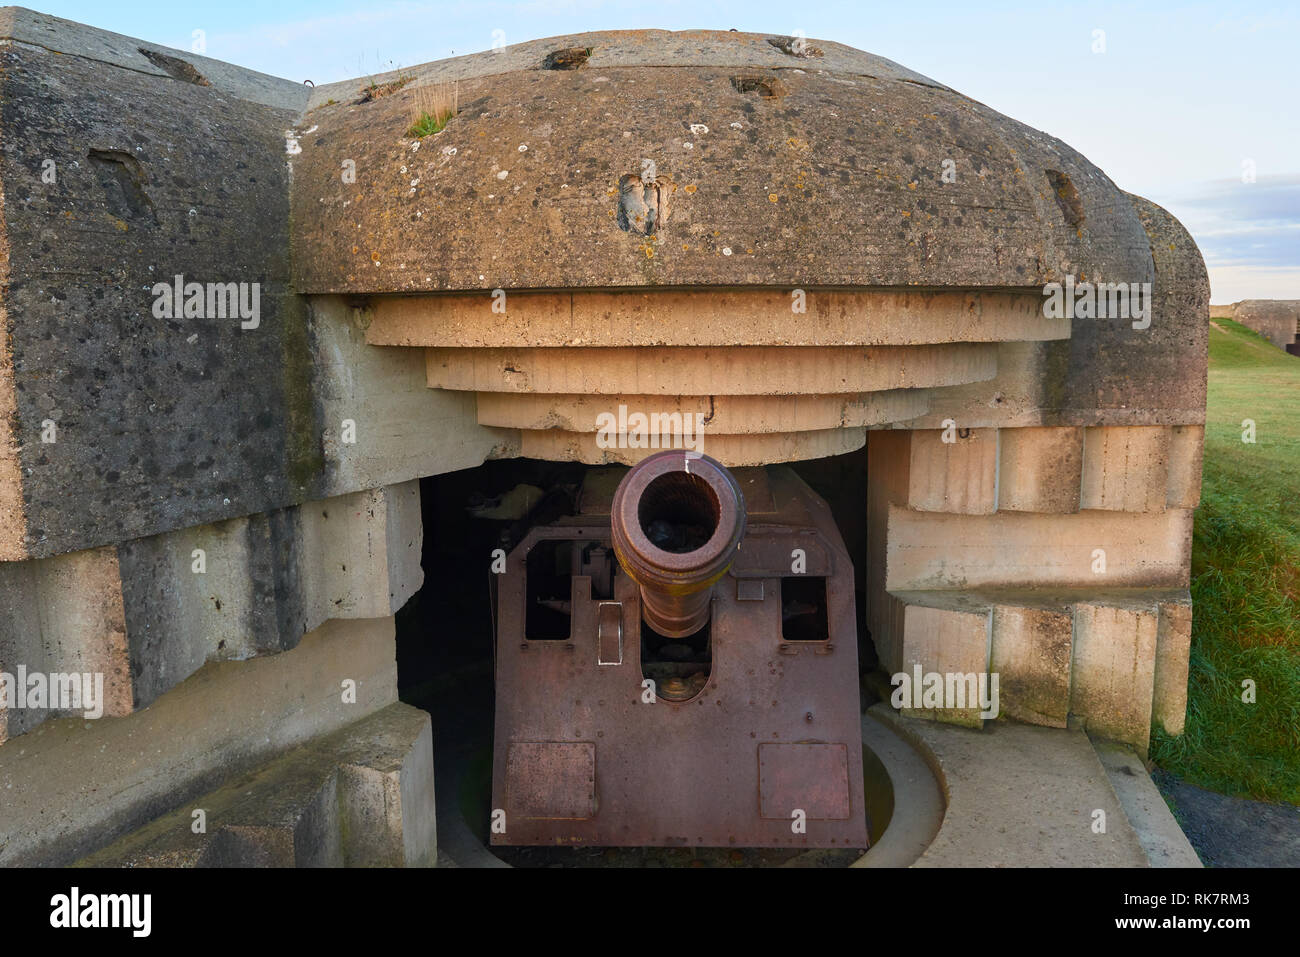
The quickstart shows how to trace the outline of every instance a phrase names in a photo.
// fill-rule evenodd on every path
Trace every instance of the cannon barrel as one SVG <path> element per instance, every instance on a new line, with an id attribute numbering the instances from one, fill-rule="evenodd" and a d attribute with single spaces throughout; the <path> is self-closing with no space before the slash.
<path id="1" fill-rule="evenodd" d="M 640 587 L 643 620 L 656 632 L 669 638 L 683 638 L 697 633 L 709 620 L 713 584 L 729 569 L 745 531 L 746 511 L 743 496 L 734 476 L 716 460 L 698 453 L 671 450 L 653 454 L 632 468 L 616 488 L 611 511 L 612 541 L 620 566 Z"/>

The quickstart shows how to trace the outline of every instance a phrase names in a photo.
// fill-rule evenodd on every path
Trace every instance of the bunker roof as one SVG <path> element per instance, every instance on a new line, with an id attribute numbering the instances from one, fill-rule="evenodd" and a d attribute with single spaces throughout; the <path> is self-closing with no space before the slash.
<path id="1" fill-rule="evenodd" d="M 1066 277 L 1136 282 L 1153 276 L 1148 240 L 1132 204 L 1106 175 L 1069 146 L 896 63 L 831 41 L 722 31 L 621 31 L 576 34 L 535 41 L 316 88 L 291 142 L 295 276 L 299 291 L 313 293 L 427 292 L 503 288 L 774 286 L 1034 287 Z M 440 120 L 454 109 L 444 128 L 422 137 L 413 127 L 424 113 Z"/>

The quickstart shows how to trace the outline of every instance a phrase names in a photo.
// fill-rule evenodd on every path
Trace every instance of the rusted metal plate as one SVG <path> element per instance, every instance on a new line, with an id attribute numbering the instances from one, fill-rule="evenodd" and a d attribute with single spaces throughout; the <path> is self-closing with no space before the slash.
<path id="1" fill-rule="evenodd" d="M 596 757 L 594 744 L 566 742 L 515 742 L 510 745 L 507 766 L 507 819 L 544 820 L 589 819 L 595 812 Z"/>
<path id="2" fill-rule="evenodd" d="M 743 581 L 762 585 L 762 598 L 742 600 L 730 576 L 713 589 L 707 668 L 684 662 L 672 677 L 656 680 L 656 690 L 678 680 L 691 696 L 678 701 L 647 693 L 641 652 L 658 640 L 643 627 L 638 586 L 619 569 L 614 577 L 612 601 L 622 605 L 622 665 L 600 665 L 601 600 L 591 598 L 591 577 L 575 574 L 571 583 L 568 640 L 530 641 L 523 637 L 528 591 L 524 574 L 527 552 L 545 540 L 609 543 L 608 517 L 585 514 L 531 530 L 509 557 L 499 588 L 493 808 L 507 811 L 505 832 L 491 835 L 492 844 L 529 844 L 866 847 L 852 565 L 828 511 L 789 468 L 771 468 L 768 478 L 774 509 L 749 522 L 740 552 L 783 554 L 784 562 Z M 549 766 L 539 760 L 530 770 L 510 760 L 516 746 L 540 741 L 592 748 L 595 810 L 589 817 L 527 816 L 512 810 L 511 795 L 521 793 L 526 775 L 550 776 Z M 832 641 L 783 641 L 782 579 L 791 576 L 788 553 L 777 549 L 790 541 L 792 522 L 829 557 L 825 605 Z M 795 800 L 807 814 L 805 830 L 797 832 L 789 815 L 763 816 L 760 748 L 773 745 L 819 746 L 767 773 L 772 807 Z M 551 783 L 536 784 L 532 807 L 545 806 Z M 569 811 L 580 803 L 576 790 L 565 791 Z M 800 760 L 808 776 L 797 781 Z"/>
<path id="3" fill-rule="evenodd" d="M 843 744 L 766 743 L 759 746 L 759 778 L 760 812 L 762 817 L 789 821 L 800 814 L 808 820 L 841 820 L 849 817 L 851 808 L 847 746 Z"/>

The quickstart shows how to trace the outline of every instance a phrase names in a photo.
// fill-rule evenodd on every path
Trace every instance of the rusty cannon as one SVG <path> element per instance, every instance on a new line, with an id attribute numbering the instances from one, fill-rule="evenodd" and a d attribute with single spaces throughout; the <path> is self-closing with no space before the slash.
<path id="1" fill-rule="evenodd" d="M 502 845 L 866 847 L 852 563 L 826 504 L 788 467 L 729 469 L 699 453 L 666 450 L 632 468 L 592 469 L 582 485 L 574 514 L 530 529 L 508 556 L 497 594 L 496 693 L 491 842 Z"/>

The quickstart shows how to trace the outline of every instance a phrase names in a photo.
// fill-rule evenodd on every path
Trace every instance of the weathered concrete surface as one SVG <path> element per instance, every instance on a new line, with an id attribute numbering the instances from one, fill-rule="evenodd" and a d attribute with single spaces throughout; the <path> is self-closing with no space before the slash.
<path id="1" fill-rule="evenodd" d="M 1039 608 L 1007 601 L 991 605 L 989 671 L 999 675 L 1000 710 L 1004 717 L 1033 724 L 1062 728 L 1067 727 L 1070 704 L 1070 682 L 1073 633 L 1073 615 L 1068 607 L 1044 602 Z"/>
<path id="2" fill-rule="evenodd" d="M 16 677 L 20 665 L 29 673 L 99 674 L 103 676 L 103 700 L 97 703 L 106 716 L 120 716 L 133 711 L 132 684 L 124 606 L 120 586 L 119 560 L 113 548 L 102 548 L 57 557 L 43 562 L 0 563 L 0 670 Z M 24 733 L 51 716 L 74 713 L 31 708 L 8 710 L 0 701 L 0 743 Z"/>
<path id="3" fill-rule="evenodd" d="M 1145 603 L 1129 607 L 1114 601 L 1103 603 L 1099 600 L 1077 604 L 1074 614 L 1074 637 L 1071 670 L 1070 711 L 1085 717 L 1087 731 L 1097 736 L 1131 743 L 1145 756 L 1149 737 L 1155 679 L 1155 665 L 1157 646 L 1158 610 Z"/>
<path id="4" fill-rule="evenodd" d="M 700 347 L 485 349 L 427 349 L 429 387 L 461 391 L 681 395 L 700 394 L 705 383 L 713 386 L 709 391 L 731 395 L 784 395 L 854 393 L 945 385 L 993 377 L 996 371 L 996 345 L 980 343 L 959 343 L 943 345 L 860 347 Z"/>
<path id="5" fill-rule="evenodd" d="M 1155 271 L 1149 328 L 1141 329 L 1122 319 L 1088 320 L 1075 318 L 1070 342 L 1047 346 L 1063 365 L 1057 366 L 1064 374 L 1052 406 L 1060 410 L 1055 421 L 1043 424 L 1080 425 L 1204 424 L 1208 359 L 1208 327 L 1206 316 L 1209 293 L 1208 275 L 1200 252 L 1187 230 L 1167 211 L 1141 197 L 1126 193 L 1149 238 L 1149 252 Z M 1133 277 L 1109 272 L 1087 275 L 1110 282 L 1135 281 Z M 1162 418 L 1152 419 L 1150 410 L 1161 410 Z"/>
<path id="6" fill-rule="evenodd" d="M 940 829 L 946 809 L 946 798 L 934 771 L 910 738 L 900 733 L 899 721 L 884 717 L 882 707 L 872 707 L 863 714 L 862 723 L 864 752 L 869 752 L 880 765 L 892 792 L 892 813 L 883 834 L 877 837 L 878 821 L 871 819 L 873 843 L 866 854 L 851 866 L 856 867 L 904 867 L 912 865 L 923 853 Z M 868 795 L 868 811 L 872 806 L 872 797 Z"/>
<path id="7" fill-rule="evenodd" d="M 116 717 L 146 706 L 211 660 L 239 660 L 288 650 L 328 619 L 385 618 L 395 613 L 424 582 L 420 561 L 423 528 L 417 481 L 256 515 L 45 559 L 0 564 L 0 671 L 103 673 L 105 714 Z M 58 712 L 30 709 L 6 713 L 0 705 L 0 741 L 25 732 Z"/>
<path id="8" fill-rule="evenodd" d="M 1133 512 L 1164 511 L 1168 495 L 1170 430 L 1162 427 L 1113 426 L 1084 429 L 1084 442 L 1080 508 Z"/>
<path id="9" fill-rule="evenodd" d="M 1201 495 L 1202 468 L 1204 448 L 1204 427 L 1200 425 L 1174 426 L 1171 430 L 1169 445 L 1168 482 L 1166 505 L 1170 508 L 1195 508 L 1199 503 Z"/>
<path id="10" fill-rule="evenodd" d="M 540 69 L 553 51 L 575 48 L 588 53 L 580 69 L 597 70 L 612 65 L 631 66 L 660 66 L 674 62 L 716 67 L 752 66 L 763 69 L 818 69 L 912 83 L 943 90 L 948 87 L 883 57 L 833 42 L 808 41 L 817 52 L 807 57 L 793 56 L 781 47 L 793 38 L 770 35 L 699 30 L 687 31 L 639 30 L 561 35 L 509 45 L 487 53 L 456 57 L 382 73 L 366 78 L 380 84 L 410 75 L 420 83 L 463 81 L 504 72 Z M 360 80 L 347 80 L 315 87 L 308 109 L 314 109 L 334 100 L 344 102 L 357 97 Z"/>
<path id="11" fill-rule="evenodd" d="M 319 301 L 311 312 L 289 286 L 289 178 L 285 136 L 306 96 L 305 88 L 185 54 L 211 82 L 184 81 L 137 52 L 162 49 L 18 9 L 0 10 L 0 26 L 18 41 L 0 49 L 0 125 L 8 145 L 0 162 L 7 277 L 0 313 L 0 560 L 42 557 L 150 536 L 477 464 L 490 454 L 513 454 L 514 437 L 478 427 L 467 399 L 429 393 L 419 357 L 368 348 L 347 307 L 334 300 Z M 158 316 L 154 287 L 179 275 L 188 283 L 247 283 L 248 303 L 257 284 L 256 327 L 238 317 Z M 344 419 L 355 423 L 355 444 L 342 437 Z"/>
<path id="12" fill-rule="evenodd" d="M 285 651 L 328 619 L 385 618 L 395 613 L 423 582 L 419 553 L 422 531 L 417 482 L 308 503 L 297 507 L 119 545 L 136 707 L 143 707 L 209 660 L 240 659 Z M 194 548 L 202 549 L 206 570 L 196 574 Z"/>
<path id="13" fill-rule="evenodd" d="M 215 791 L 198 796 L 77 863 L 83 866 L 103 867 L 394 866 L 433 866 L 436 861 L 436 827 L 431 726 L 428 714 L 399 702 L 331 734 L 320 736 L 246 774 L 236 775 Z M 203 810 L 205 830 L 194 833 L 194 811 Z"/>
<path id="14" fill-rule="evenodd" d="M 1172 814 L 1146 769 L 1133 751 L 1108 741 L 1095 739 L 1091 742 L 1129 821 L 1133 824 L 1144 851 L 1153 867 L 1203 867 L 1202 863 Z"/>
<path id="15" fill-rule="evenodd" d="M 546 393 L 477 393 L 477 419 L 482 425 L 525 430 L 555 429 L 567 432 L 595 433 L 612 420 L 600 416 L 610 415 L 617 422 L 619 406 L 625 406 L 629 415 L 696 415 L 692 422 L 704 422 L 707 434 L 732 435 L 813 431 L 836 428 L 858 428 L 914 418 L 928 408 L 929 392 L 922 389 L 902 389 L 879 392 L 843 395 L 754 396 L 721 394 L 670 396 L 625 395 L 565 395 Z"/>
<path id="16" fill-rule="evenodd" d="M 1141 867 L 1150 866 L 1139 836 L 1129 821 L 1087 736 L 1081 732 L 1004 723 L 987 724 L 983 731 L 897 717 L 884 704 L 872 707 L 870 715 L 899 729 L 929 754 L 943 785 L 947 806 L 939 832 L 914 867 Z M 1094 831 L 1098 810 L 1104 814 L 1104 832 Z"/>
<path id="17" fill-rule="evenodd" d="M 356 721 L 396 701 L 393 620 L 388 618 L 356 621 L 331 621 L 304 638 L 297 648 L 275 656 L 242 662 L 212 662 L 146 709 L 126 717 L 93 721 L 67 717 L 45 722 L 24 737 L 0 747 L 0 865 L 59 865 L 71 862 L 284 750 Z M 342 681 L 355 680 L 355 703 L 344 703 Z"/>
<path id="18" fill-rule="evenodd" d="M 170 77 L 178 82 L 197 81 L 184 70 L 184 64 L 190 64 L 201 80 L 218 92 L 262 105 L 286 109 L 301 110 L 306 106 L 311 90 L 298 82 L 259 73 L 190 51 L 182 51 L 18 7 L 2 7 L 0 11 L 0 38 L 38 46 L 54 53 L 79 57 L 161 78 Z M 152 60 L 144 51 L 154 54 Z"/>
<path id="19" fill-rule="evenodd" d="M 855 451 L 865 444 L 865 430 L 860 428 L 837 428 L 822 430 L 756 434 L 722 435 L 708 432 L 700 442 L 692 441 L 691 448 L 709 455 L 730 468 L 821 458 Z M 613 446 L 604 447 L 594 434 L 549 430 L 521 432 L 519 452 L 524 457 L 556 461 L 576 461 L 594 465 L 619 464 L 632 465 L 659 450 L 649 445 L 634 447 L 622 435 Z M 660 447 L 688 447 L 683 443 L 664 442 Z"/>
<path id="20" fill-rule="evenodd" d="M 998 507 L 999 429 L 958 430 L 954 428 L 946 431 L 917 430 L 911 431 L 908 506 L 917 510 L 963 514 L 992 514 Z"/>
<path id="21" fill-rule="evenodd" d="M 563 293 L 508 293 L 502 300 L 487 292 L 470 295 L 379 297 L 370 302 L 366 341 L 374 345 L 496 348 L 570 346 L 795 346 L 910 345 L 961 342 L 1036 341 L 1070 338 L 1070 319 L 1045 319 L 1039 293 L 806 290 L 722 289 L 701 292 L 669 291 L 633 293 L 578 291 Z"/>
<path id="22" fill-rule="evenodd" d="M 365 339 L 368 314 L 351 306 L 338 297 L 314 297 L 309 310 L 313 396 L 322 454 L 321 497 L 390 485 L 425 476 L 476 466 L 487 458 L 518 455 L 518 434 L 512 430 L 484 428 L 476 424 L 473 396 L 428 389 L 424 350 L 380 349 L 368 346 Z"/>
<path id="23" fill-rule="evenodd" d="M 1069 341 L 1004 343 L 999 346 L 997 377 L 979 383 L 953 388 L 935 396 L 928 416 L 909 424 L 918 428 L 938 428 L 943 418 L 953 418 L 963 427 L 1025 426 L 1196 425 L 1204 424 L 1209 331 L 1205 318 L 1209 289 L 1203 258 L 1187 231 L 1170 214 L 1138 196 L 1128 196 L 1148 232 L 1156 277 L 1152 286 L 1150 326 L 1135 329 L 1131 320 L 1074 318 Z M 1121 275 L 1106 273 L 1098 281 L 1133 281 Z"/>
<path id="24" fill-rule="evenodd" d="M 986 515 L 926 513 L 895 506 L 889 509 L 886 585 L 890 590 L 1002 586 L 1073 587 L 1087 588 L 1144 587 L 1180 588 L 1188 585 L 1192 524 L 1191 509 L 1172 509 L 1155 513 L 1084 511 L 1072 514 L 1033 514 L 1009 512 Z M 1096 572 L 1096 548 L 1105 551 L 1106 572 Z"/>
<path id="25" fill-rule="evenodd" d="M 997 674 L 999 678 L 999 718 L 1065 728 L 1073 717 L 1091 733 L 1124 742 L 1145 755 L 1152 722 L 1159 722 L 1172 733 L 1180 733 L 1185 709 L 1191 602 L 1185 589 L 1008 588 L 986 587 L 974 589 L 895 590 L 867 609 L 880 664 L 889 674 L 912 673 L 915 667 L 941 674 Z M 942 709 L 908 709 L 915 715 L 950 723 L 978 726 L 977 708 L 955 707 L 951 701 Z"/>
<path id="26" fill-rule="evenodd" d="M 1083 430 L 1076 428 L 1047 428 L 1007 428 L 999 431 L 1000 444 L 998 466 L 998 509 L 1006 511 L 1065 513 L 1079 511 L 1081 498 L 1080 493 L 1083 469 Z"/>
<path id="27" fill-rule="evenodd" d="M 362 84 L 315 92 L 294 165 L 295 284 L 307 294 L 686 285 L 1036 287 L 1067 274 L 1151 280 L 1151 254 L 1136 212 L 1108 178 L 1069 147 L 942 87 L 864 65 L 870 56 L 820 39 L 809 42 L 831 53 L 812 60 L 779 53 L 764 35 L 699 31 L 680 33 L 592 33 L 526 44 L 505 55 L 492 51 L 408 71 L 414 80 L 393 94 L 358 104 Z M 671 197 L 670 212 L 653 231 L 620 228 L 620 179 L 641 177 L 645 158 Z M 434 81 L 458 77 L 459 112 L 435 138 L 407 138 L 420 88 Z M 546 52 L 573 44 L 593 51 L 581 70 L 543 70 Z M 1060 202 L 1049 169 L 1076 200 L 1075 210 Z M 347 158 L 355 162 L 356 182 L 345 183 L 339 172 Z M 956 181 L 944 182 L 944 160 L 953 160 Z"/>
<path id="28" fill-rule="evenodd" d="M 1158 608 L 1158 624 L 1154 665 L 1154 680 L 1151 722 L 1171 735 L 1180 735 L 1184 732 L 1188 695 L 1188 684 L 1192 621 L 1192 607 L 1189 595 L 1161 601 Z"/>
<path id="29" fill-rule="evenodd" d="M 9 483 L 19 478 L 21 495 L 6 494 L 8 519 L 0 528 L 0 560 L 47 556 L 280 506 L 307 494 L 317 469 L 303 317 L 288 289 L 288 185 L 283 132 L 297 114 L 295 109 L 262 105 L 215 86 L 179 81 L 157 69 L 87 58 L 118 42 L 113 36 L 11 9 L 0 20 L 18 40 L 40 26 L 43 46 L 12 42 L 0 48 L 0 123 L 6 145 L 0 164 L 8 271 L 4 308 L 6 358 L 0 364 L 0 411 L 13 410 L 7 422 L 18 456 L 9 453 Z M 187 281 L 260 283 L 260 321 L 257 329 L 241 329 L 241 319 L 155 318 L 152 286 L 181 274 Z M 43 441 L 47 420 L 57 427 L 57 441 Z"/>

